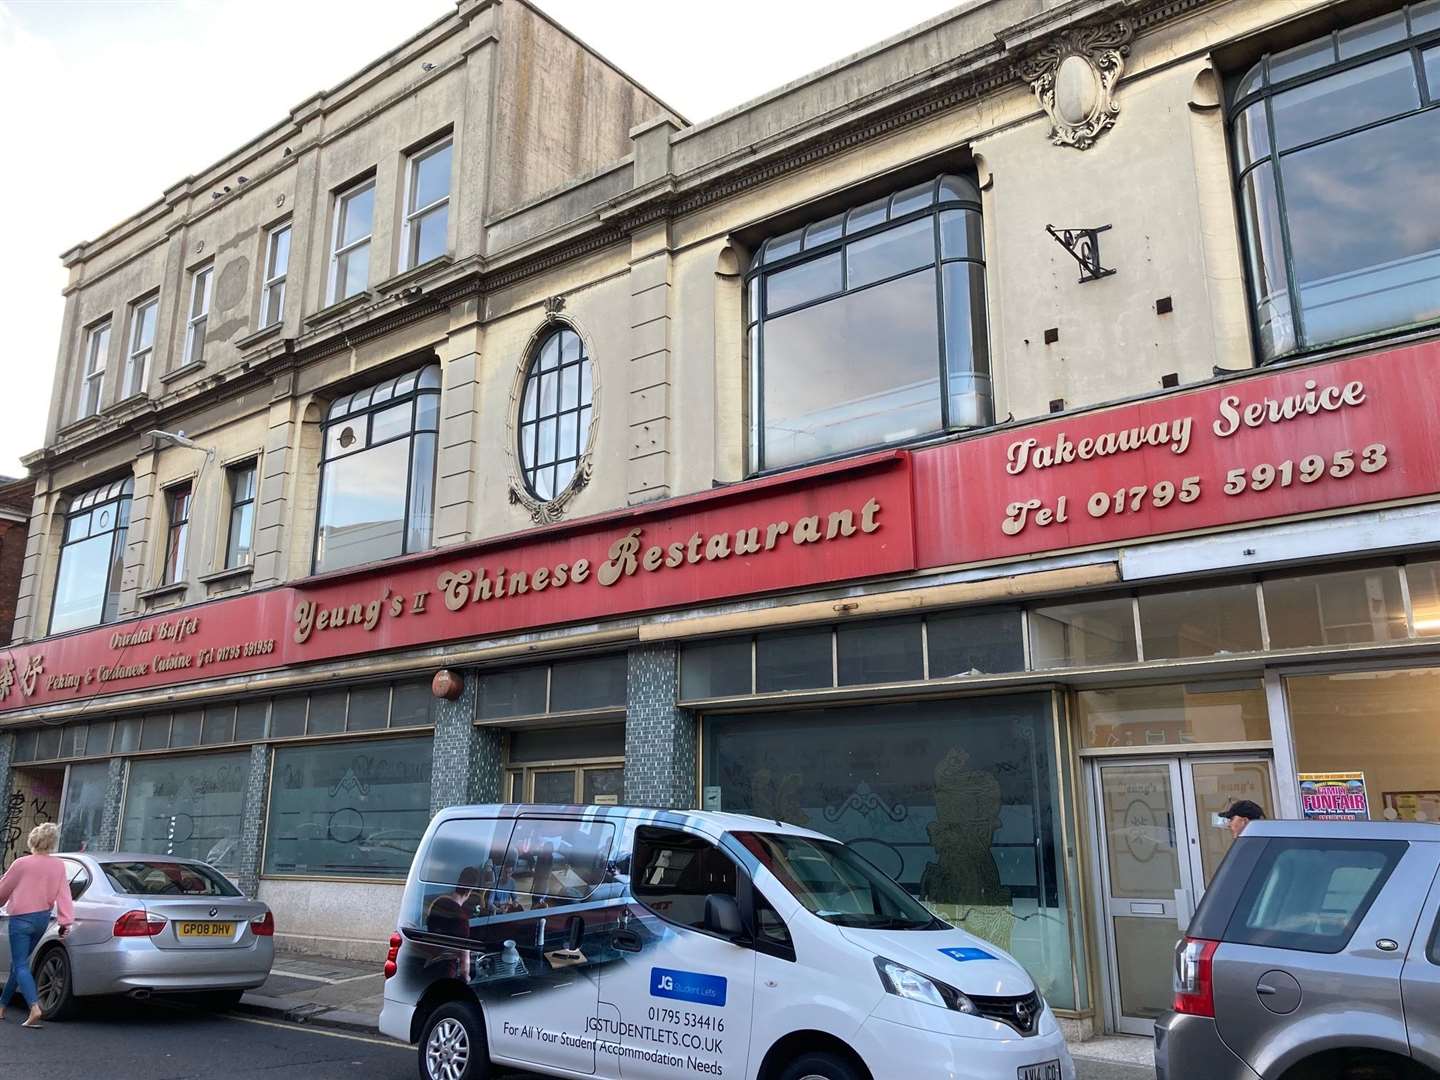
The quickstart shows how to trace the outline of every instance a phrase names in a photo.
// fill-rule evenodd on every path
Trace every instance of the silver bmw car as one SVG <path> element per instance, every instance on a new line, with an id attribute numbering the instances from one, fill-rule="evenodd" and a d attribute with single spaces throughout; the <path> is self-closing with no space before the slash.
<path id="1" fill-rule="evenodd" d="M 64 1019 L 81 996 L 124 994 L 140 998 L 172 993 L 198 994 L 219 1007 L 236 1004 L 245 990 L 259 986 L 268 978 L 273 960 L 274 916 L 265 904 L 247 899 L 221 873 L 204 862 L 167 856 L 121 853 L 64 853 L 75 909 L 75 923 L 63 938 L 53 922 L 31 956 L 39 1000 L 45 1019 Z M 10 969 L 6 916 L 0 911 L 0 972 Z"/>

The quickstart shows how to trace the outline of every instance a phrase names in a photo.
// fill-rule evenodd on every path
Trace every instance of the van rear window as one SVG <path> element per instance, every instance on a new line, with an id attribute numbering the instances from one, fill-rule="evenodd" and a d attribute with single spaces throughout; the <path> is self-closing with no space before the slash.
<path id="1" fill-rule="evenodd" d="M 496 870 L 502 863 L 513 825 L 513 819 L 478 819 L 464 818 L 447 820 L 438 825 L 424 854 L 418 875 L 422 881 L 451 885 L 462 884 L 478 889 L 483 874 L 488 870 L 492 885 Z"/>
<path id="2" fill-rule="evenodd" d="M 1345 947 L 1409 845 L 1402 841 L 1369 841 L 1321 838 L 1275 838 L 1268 838 L 1225 929 L 1222 939 L 1227 942 L 1319 953 L 1339 953 Z"/>

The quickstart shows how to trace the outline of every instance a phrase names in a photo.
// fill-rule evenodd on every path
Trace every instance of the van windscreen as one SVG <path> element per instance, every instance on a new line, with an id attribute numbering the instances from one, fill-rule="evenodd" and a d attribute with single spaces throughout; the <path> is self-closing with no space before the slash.
<path id="1" fill-rule="evenodd" d="M 950 928 L 894 881 L 850 847 L 837 842 L 784 834 L 760 833 L 736 833 L 736 838 L 811 912 L 835 925 L 863 929 L 892 930 L 941 930 Z"/>

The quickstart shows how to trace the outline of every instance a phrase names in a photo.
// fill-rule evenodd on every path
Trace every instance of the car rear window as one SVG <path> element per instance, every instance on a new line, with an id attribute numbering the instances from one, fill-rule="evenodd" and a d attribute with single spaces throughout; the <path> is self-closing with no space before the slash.
<path id="1" fill-rule="evenodd" d="M 117 892 L 133 895 L 166 896 L 220 896 L 233 897 L 242 895 L 227 879 L 207 866 L 159 860 L 102 863 L 102 868 L 111 885 Z"/>
<path id="2" fill-rule="evenodd" d="M 1343 950 L 1409 845 L 1401 841 L 1370 841 L 1321 838 L 1268 838 L 1223 933 L 1223 941 L 1318 953 L 1337 953 Z"/>

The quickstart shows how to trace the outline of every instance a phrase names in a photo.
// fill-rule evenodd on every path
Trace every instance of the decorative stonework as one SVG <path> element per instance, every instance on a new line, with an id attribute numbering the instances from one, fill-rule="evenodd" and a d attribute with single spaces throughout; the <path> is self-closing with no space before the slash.
<path id="1" fill-rule="evenodd" d="M 1114 123 L 1120 107 L 1114 99 L 1114 89 L 1122 74 L 1135 28 L 1128 20 L 1120 20 L 1065 31 L 1020 62 L 1016 70 L 1029 84 L 1052 124 L 1051 139 L 1054 144 L 1086 150 Z"/>
<path id="2" fill-rule="evenodd" d="M 507 441 L 511 466 L 508 483 L 510 504 L 524 507 L 535 525 L 553 525 L 563 519 L 570 503 L 589 483 L 593 474 L 593 454 L 601 396 L 600 372 L 586 336 L 572 319 L 564 314 L 565 300 L 564 296 L 553 296 L 545 300 L 545 320 L 526 343 L 512 388 L 507 413 Z M 538 350 L 548 336 L 563 327 L 580 337 L 590 361 L 592 417 L 585 447 L 570 482 L 550 500 L 538 499 L 524 481 L 518 441 L 518 424 L 527 374 Z"/>

